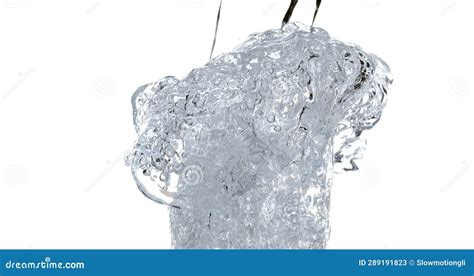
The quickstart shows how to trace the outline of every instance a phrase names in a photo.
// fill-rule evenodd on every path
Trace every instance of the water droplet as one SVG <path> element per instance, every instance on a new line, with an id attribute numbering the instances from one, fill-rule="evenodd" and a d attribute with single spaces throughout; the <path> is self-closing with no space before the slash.
<path id="1" fill-rule="evenodd" d="M 234 133 L 235 131 L 235 126 L 234 125 L 230 125 L 227 127 L 227 131 L 230 133 Z"/>
<path id="2" fill-rule="evenodd" d="M 161 172 L 159 179 L 162 181 L 166 181 L 168 178 L 166 174 L 162 173 Z"/>
<path id="3" fill-rule="evenodd" d="M 267 122 L 271 123 L 275 122 L 275 116 L 273 114 L 269 114 L 267 117 Z"/>
<path id="4" fill-rule="evenodd" d="M 168 157 L 172 157 L 174 154 L 174 149 L 172 147 L 168 147 L 165 151 L 165 155 Z"/>
<path id="5" fill-rule="evenodd" d="M 179 163 L 175 165 L 174 170 L 176 173 L 181 173 L 181 172 L 183 168 L 183 167 L 182 163 Z"/>

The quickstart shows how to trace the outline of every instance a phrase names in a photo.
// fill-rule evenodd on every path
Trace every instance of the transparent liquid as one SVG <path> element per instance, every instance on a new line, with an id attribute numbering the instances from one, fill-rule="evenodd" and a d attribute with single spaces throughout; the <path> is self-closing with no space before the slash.
<path id="1" fill-rule="evenodd" d="M 353 161 L 360 157 L 365 142 L 361 134 L 378 122 L 386 102 L 387 88 L 391 80 L 388 66 L 380 59 L 364 52 L 359 47 L 334 40 L 322 29 L 311 30 L 302 24 L 290 23 L 281 29 L 251 35 L 249 39 L 231 52 L 220 55 L 201 68 L 194 69 L 182 80 L 171 77 L 140 87 L 132 97 L 134 124 L 139 137 L 126 159 L 140 190 L 152 200 L 170 206 L 170 219 L 173 246 L 177 248 L 324 248 L 329 237 L 329 202 L 334 166 L 340 170 L 358 169 Z"/>

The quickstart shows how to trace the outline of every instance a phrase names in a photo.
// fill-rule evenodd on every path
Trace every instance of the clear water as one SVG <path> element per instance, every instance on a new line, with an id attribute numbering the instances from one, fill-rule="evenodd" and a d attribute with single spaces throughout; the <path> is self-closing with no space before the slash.
<path id="1" fill-rule="evenodd" d="M 174 248 L 324 248 L 329 237 L 329 201 L 334 168 L 342 171 L 357 169 L 354 159 L 360 158 L 365 141 L 362 137 L 362 132 L 373 127 L 379 120 L 387 98 L 387 88 L 391 80 L 388 66 L 378 57 L 364 52 L 358 46 L 346 44 L 330 38 L 327 32 L 318 28 L 312 30 L 301 24 L 289 23 L 284 28 L 251 35 L 247 41 L 230 52 L 220 55 L 201 68 L 194 69 L 182 80 L 170 77 L 140 87 L 132 97 L 134 123 L 138 137 L 126 160 L 141 191 L 152 200 L 170 206 L 170 217 L 172 240 Z"/>

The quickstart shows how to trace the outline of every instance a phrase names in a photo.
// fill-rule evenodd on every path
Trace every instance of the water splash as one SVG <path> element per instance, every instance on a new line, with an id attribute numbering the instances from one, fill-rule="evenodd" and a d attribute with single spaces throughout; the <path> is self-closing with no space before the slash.
<path id="1" fill-rule="evenodd" d="M 329 199 L 333 170 L 357 170 L 354 160 L 360 157 L 365 144 L 362 133 L 371 128 L 378 122 L 386 102 L 387 88 L 391 81 L 388 66 L 378 57 L 364 52 L 358 46 L 346 44 L 330 38 L 327 32 L 319 28 L 312 29 L 301 24 L 289 23 L 284 28 L 251 35 L 248 40 L 231 52 L 220 55 L 201 68 L 194 69 L 181 81 L 172 76 L 141 87 L 132 95 L 133 117 L 138 139 L 126 158 L 139 188 L 148 198 L 169 206 L 173 246 L 179 248 L 324 248 L 329 237 Z"/>

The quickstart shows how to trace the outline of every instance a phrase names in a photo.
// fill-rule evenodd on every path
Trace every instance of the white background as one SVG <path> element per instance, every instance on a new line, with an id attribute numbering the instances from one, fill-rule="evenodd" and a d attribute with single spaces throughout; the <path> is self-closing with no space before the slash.
<path id="1" fill-rule="evenodd" d="M 194 67 L 203 65 L 208 60 L 219 1 L 151 1 L 84 0 L 68 1 L 0 0 L 0 248 L 169 248 L 167 210 L 142 196 L 136 188 L 128 168 L 123 165 L 123 155 L 136 137 L 132 124 L 130 97 L 137 87 L 168 75 L 182 77 Z M 358 43 L 367 51 L 376 53 L 391 66 L 394 82 L 389 91 L 388 105 L 380 123 L 369 134 L 368 148 L 364 159 L 358 163 L 360 171 L 335 176 L 331 208 L 332 235 L 328 248 L 474 248 L 473 127 L 474 108 L 473 81 L 474 49 L 472 34 L 474 4 L 468 0 L 407 1 L 399 0 L 324 0 L 316 24 L 339 40 Z M 278 27 L 289 3 L 281 0 L 224 0 L 215 53 L 229 51 L 250 33 Z M 300 0 L 292 19 L 310 24 L 315 0 Z"/>

